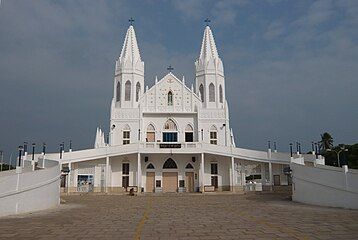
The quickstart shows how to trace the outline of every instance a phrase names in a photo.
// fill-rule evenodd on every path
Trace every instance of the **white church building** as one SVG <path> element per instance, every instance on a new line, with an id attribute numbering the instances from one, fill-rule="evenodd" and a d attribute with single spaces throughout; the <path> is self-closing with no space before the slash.
<path id="1" fill-rule="evenodd" d="M 199 55 L 195 63 L 195 86 L 187 86 L 184 77 L 180 79 L 170 72 L 160 80 L 156 78 L 154 86 L 145 88 L 145 79 L 144 62 L 141 57 L 134 28 L 131 24 L 127 31 L 120 55 L 116 62 L 113 86 L 113 97 L 111 102 L 110 125 L 108 142 L 105 141 L 104 133 L 98 127 L 93 149 L 46 154 L 46 158 L 60 160 L 63 171 L 62 185 L 68 191 L 123 192 L 132 189 L 139 192 L 197 192 L 220 191 L 240 191 L 254 182 L 265 190 L 277 185 L 290 185 L 290 178 L 284 171 L 293 159 L 299 159 L 313 165 L 317 160 L 314 155 L 303 155 L 297 152 L 292 156 L 288 153 L 279 153 L 275 150 L 259 151 L 239 148 L 235 146 L 233 131 L 230 127 L 229 110 L 225 92 L 225 79 L 223 63 L 219 56 L 211 28 L 206 26 L 204 32 Z"/>

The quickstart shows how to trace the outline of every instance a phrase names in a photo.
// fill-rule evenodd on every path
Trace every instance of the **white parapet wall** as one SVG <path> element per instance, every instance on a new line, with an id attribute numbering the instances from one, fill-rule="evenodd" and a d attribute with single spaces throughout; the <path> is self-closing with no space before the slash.
<path id="1" fill-rule="evenodd" d="M 323 206 L 338 207 L 353 209 L 358 209 L 358 171 L 350 169 L 346 173 L 343 168 L 332 167 L 330 166 L 318 165 L 315 167 L 302 165 L 295 163 L 291 163 L 293 186 L 293 193 L 292 197 L 293 201 Z"/>
<path id="2" fill-rule="evenodd" d="M 33 171 L 31 167 L 24 167 L 21 173 L 19 173 L 15 170 L 0 172 L 0 216 L 12 215 L 13 214 L 24 213 L 47 209 L 58 206 L 60 202 L 60 169 L 59 162 L 51 160 L 45 160 L 45 168 Z M 39 166 L 42 166 L 42 160 L 39 161 Z"/>

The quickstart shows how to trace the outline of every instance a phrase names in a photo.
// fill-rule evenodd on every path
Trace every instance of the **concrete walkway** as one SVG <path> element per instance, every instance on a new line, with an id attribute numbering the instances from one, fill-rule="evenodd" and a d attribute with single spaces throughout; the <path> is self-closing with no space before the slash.
<path id="1" fill-rule="evenodd" d="M 141 196 L 99 195 L 67 196 L 63 197 L 66 201 L 60 208 L 31 214 L 27 214 L 4 218 L 0 218 L 0 239 L 356 239 L 358 235 L 358 211 L 310 206 L 291 202 L 282 195 L 265 194 L 261 195 L 249 195 L 209 194 L 205 195 L 197 194 L 189 195 L 181 194 Z"/>

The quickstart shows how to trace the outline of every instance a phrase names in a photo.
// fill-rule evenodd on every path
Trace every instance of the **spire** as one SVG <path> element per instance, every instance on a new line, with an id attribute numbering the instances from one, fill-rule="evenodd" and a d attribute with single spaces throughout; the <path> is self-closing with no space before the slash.
<path id="1" fill-rule="evenodd" d="M 201 48 L 199 59 L 202 61 L 207 61 L 211 59 L 212 58 L 214 59 L 219 57 L 216 46 L 214 38 L 211 30 L 209 26 L 206 26 L 204 32 Z"/>
<path id="2" fill-rule="evenodd" d="M 133 25 L 130 25 L 127 31 L 124 42 L 122 50 L 119 58 L 120 62 L 124 62 L 128 60 L 135 64 L 136 63 L 141 60 L 139 49 L 137 42 L 135 31 L 133 27 Z"/>

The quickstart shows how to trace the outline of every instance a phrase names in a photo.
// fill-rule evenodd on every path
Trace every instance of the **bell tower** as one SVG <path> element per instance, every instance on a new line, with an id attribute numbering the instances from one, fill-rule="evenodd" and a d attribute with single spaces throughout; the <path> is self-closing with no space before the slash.
<path id="1" fill-rule="evenodd" d="M 133 24 L 134 19 L 129 19 L 130 25 L 127 31 L 122 49 L 119 57 L 116 61 L 115 67 L 114 88 L 114 96 L 112 102 L 112 107 L 119 108 L 137 108 L 138 106 L 139 99 L 144 92 L 144 63 L 141 59 L 140 53 Z"/>
<path id="2" fill-rule="evenodd" d="M 206 19 L 207 26 L 205 27 L 199 58 L 195 61 L 196 73 L 196 93 L 201 97 L 203 104 L 204 108 L 216 109 L 225 107 L 225 81 L 223 65 L 218 53 L 212 31 L 208 24 L 211 20 Z"/>

